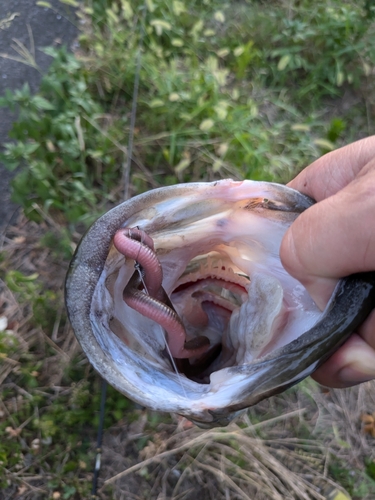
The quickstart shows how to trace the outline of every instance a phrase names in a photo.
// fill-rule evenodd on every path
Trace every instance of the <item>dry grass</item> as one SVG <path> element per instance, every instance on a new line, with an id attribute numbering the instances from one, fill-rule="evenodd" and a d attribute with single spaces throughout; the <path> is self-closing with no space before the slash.
<path id="1" fill-rule="evenodd" d="M 54 235 L 58 241 L 60 229 L 55 223 L 51 223 L 47 220 L 40 224 L 32 222 L 21 215 L 16 226 L 9 227 L 3 239 L 3 248 L 6 259 L 2 267 L 8 280 L 8 286 L 2 278 L 0 284 L 0 315 L 7 318 L 9 334 L 15 338 L 19 344 L 19 348 L 10 358 L 5 360 L 9 367 L 0 369 L 0 382 L 5 381 L 5 375 L 1 375 L 2 370 L 9 372 L 22 354 L 38 345 L 38 356 L 44 355 L 43 364 L 41 378 L 48 378 L 49 385 L 58 385 L 61 381 L 62 374 L 68 363 L 77 353 L 79 348 L 78 343 L 68 322 L 61 323 L 64 309 L 63 289 L 67 263 L 57 259 L 49 247 L 42 244 L 41 239 L 47 232 Z M 53 322 L 52 328 L 49 332 L 34 320 L 35 311 L 27 298 L 32 295 L 34 290 L 36 295 L 47 290 L 51 292 L 51 300 L 55 309 L 47 313 L 52 315 L 48 322 Z M 39 283 L 33 288 L 21 288 L 19 283 L 7 273 L 10 269 L 18 271 L 24 275 L 30 277 L 30 284 Z M 52 350 L 52 356 L 46 356 L 46 349 L 48 345 Z M 10 289 L 20 289 L 19 293 Z"/>
<path id="2" fill-rule="evenodd" d="M 148 437 L 147 432 L 132 434 L 131 426 L 108 430 L 104 440 L 101 495 L 106 499 L 111 491 L 116 499 L 195 499 L 198 494 L 200 499 L 249 499 L 253 500 L 312 499 L 322 500 L 340 491 L 349 499 L 349 495 L 329 474 L 331 462 L 341 460 L 346 464 L 348 472 L 363 468 L 364 457 L 374 459 L 373 440 L 361 431 L 360 413 L 375 408 L 374 386 L 372 382 L 353 389 L 323 393 L 311 383 L 308 396 L 302 391 L 293 391 L 260 404 L 241 419 L 227 428 L 203 431 L 189 425 L 185 419 L 179 419 L 172 425 L 160 427 L 160 431 Z M 138 459 L 134 458 L 134 440 L 148 439 L 146 446 L 139 452 Z M 370 499 L 375 496 L 373 491 L 360 497 Z"/>

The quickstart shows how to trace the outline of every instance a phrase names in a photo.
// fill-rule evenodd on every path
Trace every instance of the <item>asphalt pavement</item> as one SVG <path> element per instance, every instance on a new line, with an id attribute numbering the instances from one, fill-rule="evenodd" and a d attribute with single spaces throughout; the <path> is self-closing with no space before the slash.
<path id="1" fill-rule="evenodd" d="M 71 49 L 77 35 L 77 20 L 74 16 L 74 11 L 57 0 L 48 0 L 53 9 L 35 5 L 38 0 L 0 0 L 0 54 L 6 54 L 12 57 L 20 57 L 12 47 L 16 45 L 15 39 L 21 42 L 29 51 L 32 45 L 30 38 L 31 32 L 35 51 L 35 59 L 41 72 L 31 67 L 8 58 L 0 57 L 0 95 L 4 95 L 6 88 L 14 90 L 22 87 L 27 81 L 32 91 L 36 92 L 40 83 L 42 74 L 47 71 L 52 59 L 40 50 L 42 47 L 67 45 Z M 0 162 L 0 234 L 14 215 L 16 207 L 10 200 L 10 183 L 13 174 L 7 171 Z M 0 108 L 0 149 L 5 142 L 9 141 L 8 134 L 15 116 L 5 108 Z"/>

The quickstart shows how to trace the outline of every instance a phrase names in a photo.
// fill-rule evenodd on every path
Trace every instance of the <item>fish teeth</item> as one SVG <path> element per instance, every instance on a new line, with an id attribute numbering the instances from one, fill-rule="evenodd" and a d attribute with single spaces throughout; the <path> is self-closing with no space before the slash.
<path id="1" fill-rule="evenodd" d="M 209 254 L 196 257 L 187 267 L 184 273 L 175 284 L 175 288 L 188 282 L 192 283 L 206 279 L 218 279 L 240 285 L 247 289 L 250 280 L 247 275 L 233 264 L 229 259 L 222 256 L 219 252 L 213 254 Z"/>

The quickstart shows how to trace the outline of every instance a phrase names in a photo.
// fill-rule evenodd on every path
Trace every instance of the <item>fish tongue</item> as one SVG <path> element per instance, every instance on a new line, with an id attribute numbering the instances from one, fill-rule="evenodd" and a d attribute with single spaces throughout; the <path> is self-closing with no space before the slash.
<path id="1" fill-rule="evenodd" d="M 277 333 L 282 323 L 285 324 L 286 320 L 283 304 L 283 290 L 278 280 L 270 276 L 262 274 L 254 274 L 251 279 L 248 291 L 248 300 L 239 308 L 232 313 L 229 325 L 228 333 L 223 340 L 224 351 L 232 352 L 231 361 L 236 365 L 249 363 L 257 357 L 272 340 L 273 336 Z M 229 366 L 231 363 L 227 361 L 225 364 Z"/>

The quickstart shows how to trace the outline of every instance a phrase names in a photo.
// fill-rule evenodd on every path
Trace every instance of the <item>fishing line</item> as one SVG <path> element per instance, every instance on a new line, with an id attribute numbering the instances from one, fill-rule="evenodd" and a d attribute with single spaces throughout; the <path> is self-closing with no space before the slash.
<path id="1" fill-rule="evenodd" d="M 124 172 L 124 199 L 127 200 L 129 196 L 129 187 L 130 171 L 133 147 L 133 142 L 135 126 L 140 75 L 141 61 L 141 56 L 143 47 L 144 31 L 144 26 L 146 11 L 146 6 L 144 3 L 142 16 L 140 24 L 140 33 L 137 56 L 133 91 L 131 117 L 129 133 L 128 148 L 128 153 L 127 160 Z M 100 418 L 97 437 L 97 443 L 95 463 L 92 487 L 92 492 L 91 499 L 95 500 L 99 498 L 97 494 L 97 487 L 101 464 L 102 443 L 104 424 L 105 407 L 107 387 L 107 382 L 102 378 L 100 412 Z"/>
<path id="2" fill-rule="evenodd" d="M 137 105 L 139 86 L 140 75 L 141 61 L 141 56 L 143 47 L 144 31 L 144 24 L 146 9 L 143 5 L 143 14 L 140 25 L 140 36 L 137 55 L 136 62 L 135 80 L 134 81 L 132 104 L 130 127 L 129 133 L 128 148 L 128 153 L 127 160 L 124 173 L 124 200 L 127 200 L 129 197 L 129 187 L 130 171 L 132 158 L 134 133 L 137 109 Z"/>
<path id="3" fill-rule="evenodd" d="M 141 267 L 139 263 L 136 260 L 134 267 L 138 273 L 140 277 L 141 282 L 147 295 L 149 295 L 149 293 L 144 280 L 144 275 Z"/>
<path id="4" fill-rule="evenodd" d="M 102 378 L 101 392 L 100 413 L 97 440 L 96 454 L 94 472 L 92 488 L 92 493 L 91 498 L 94 500 L 98 499 L 97 492 L 97 486 L 100 468 L 101 466 L 102 442 L 104 423 L 105 407 L 107 386 L 107 382 Z"/>
<path id="5" fill-rule="evenodd" d="M 138 261 L 136 260 L 134 266 L 139 275 L 141 281 L 145 291 L 146 291 L 147 295 L 149 295 L 149 293 L 146 285 L 144 279 L 144 274 L 140 265 Z M 141 242 L 143 245 L 143 235 L 145 234 L 144 231 L 142 231 L 141 236 Z M 139 248 L 137 257 L 138 257 L 140 252 L 140 248 Z M 136 226 L 138 230 L 140 230 L 140 226 Z"/>
<path id="6" fill-rule="evenodd" d="M 174 359 L 171 352 L 166 338 L 166 334 L 163 328 L 160 326 L 163 335 L 165 340 L 165 345 L 170 358 L 171 363 L 174 370 L 177 376 L 179 384 L 182 390 L 185 397 L 186 399 L 187 397 L 187 395 L 184 387 L 181 381 L 181 377 L 180 373 L 179 373 Z"/>

